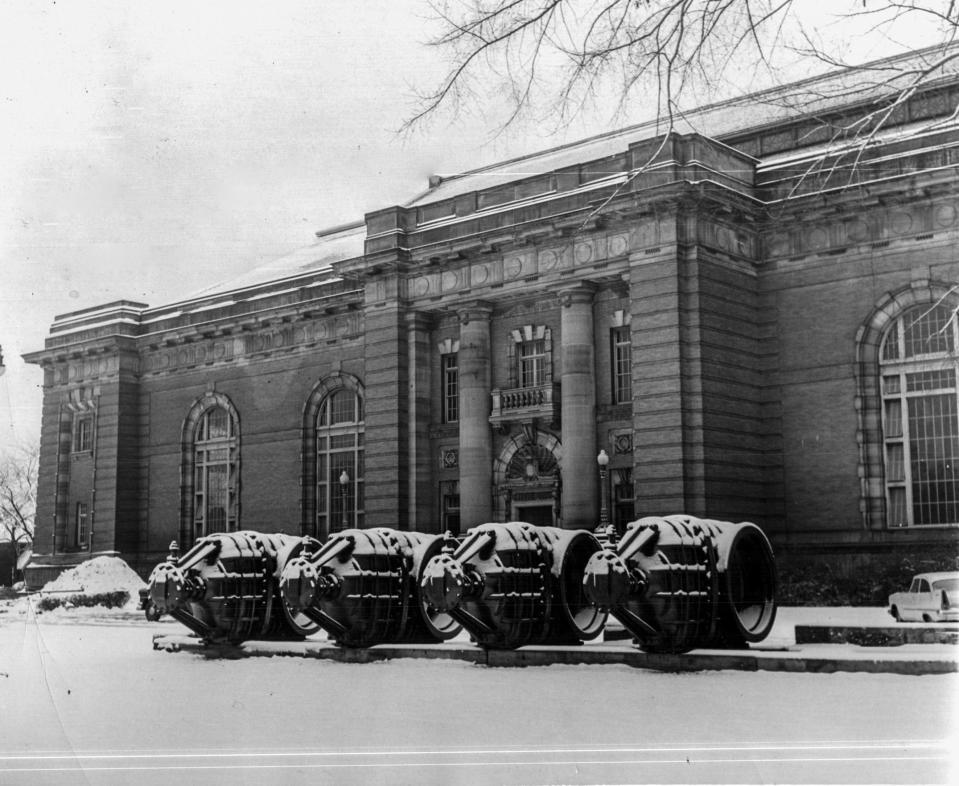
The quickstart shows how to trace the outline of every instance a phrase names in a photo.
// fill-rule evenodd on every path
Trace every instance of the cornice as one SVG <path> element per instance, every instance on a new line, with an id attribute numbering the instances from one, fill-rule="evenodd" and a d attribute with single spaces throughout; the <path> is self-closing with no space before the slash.
<path id="1" fill-rule="evenodd" d="M 136 338 L 119 334 L 103 335 L 91 340 L 80 341 L 70 345 L 50 347 L 38 351 L 22 354 L 25 362 L 46 367 L 87 358 L 92 358 L 107 355 L 117 355 L 125 353 L 137 353 Z"/>

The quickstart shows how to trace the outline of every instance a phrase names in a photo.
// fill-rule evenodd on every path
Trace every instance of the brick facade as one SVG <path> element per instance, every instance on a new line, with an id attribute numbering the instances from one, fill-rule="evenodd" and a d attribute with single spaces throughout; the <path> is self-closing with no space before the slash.
<path id="1" fill-rule="evenodd" d="M 596 527 L 600 502 L 595 453 L 608 452 L 613 495 L 636 516 L 676 513 L 759 523 L 780 549 L 870 551 L 955 544 L 958 524 L 892 528 L 886 523 L 876 347 L 890 321 L 911 303 L 958 303 L 959 139 L 955 130 L 897 135 L 859 161 L 856 188 L 837 188 L 782 161 L 786 151 L 800 158 L 817 139 L 807 118 L 795 116 L 748 128 L 725 127 L 718 140 L 694 134 L 655 139 L 643 127 L 585 143 L 523 162 L 537 176 L 514 180 L 515 163 L 443 181 L 413 203 L 368 214 L 362 223 L 324 233 L 294 261 L 198 297 L 158 308 L 124 301 L 57 317 L 44 349 L 27 356 L 45 370 L 35 563 L 67 565 L 92 553 L 117 552 L 142 571 L 164 556 L 171 540 L 191 539 L 202 494 L 221 493 L 241 528 L 321 535 L 362 508 L 362 524 L 434 531 L 517 517 L 575 527 Z M 359 399 L 363 415 L 361 456 L 343 487 L 329 468 L 338 431 L 316 432 L 317 416 L 338 390 Z M 204 476 L 193 460 L 199 417 L 218 401 L 230 414 L 235 461 L 223 475 Z M 611 329 L 625 327 L 631 340 L 631 401 L 614 401 Z M 959 83 L 949 80 L 916 97 L 897 122 L 911 123 L 954 105 Z M 442 355 L 458 357 L 457 419 L 445 423 Z M 77 451 L 77 419 L 93 418 L 93 444 Z M 81 543 L 77 516 L 87 511 Z"/>

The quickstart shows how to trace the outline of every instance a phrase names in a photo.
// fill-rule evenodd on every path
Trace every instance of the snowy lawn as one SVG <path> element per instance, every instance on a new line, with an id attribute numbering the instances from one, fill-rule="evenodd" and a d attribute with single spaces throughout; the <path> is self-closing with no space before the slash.
<path id="1" fill-rule="evenodd" d="M 152 634 L 186 632 L 179 624 L 124 618 L 125 612 L 79 609 L 36 615 L 21 601 L 0 617 L 0 783 L 109 782 L 301 783 L 676 782 L 948 782 L 946 739 L 955 739 L 958 675 L 926 676 L 720 672 L 665 674 L 617 666 L 556 666 L 519 669 L 494 669 L 453 661 L 396 660 L 382 663 L 349 664 L 290 658 L 208 660 L 195 654 L 154 652 Z M 784 610 L 783 626 L 803 617 Z"/>

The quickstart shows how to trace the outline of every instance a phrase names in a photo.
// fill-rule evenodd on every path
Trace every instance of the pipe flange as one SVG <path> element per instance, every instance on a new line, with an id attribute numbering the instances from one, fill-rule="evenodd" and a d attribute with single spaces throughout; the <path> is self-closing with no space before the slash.
<path id="1" fill-rule="evenodd" d="M 634 583 L 628 566 L 616 552 L 608 549 L 602 549 L 591 556 L 585 568 L 583 582 L 585 595 L 589 602 L 605 611 L 626 604 L 629 600 Z"/>
<path id="2" fill-rule="evenodd" d="M 284 568 L 280 580 L 280 590 L 283 600 L 287 607 L 297 614 L 312 605 L 316 593 L 317 583 L 317 571 L 307 558 L 300 556 L 291 559 Z"/>
<path id="3" fill-rule="evenodd" d="M 466 582 L 464 567 L 451 554 L 441 553 L 430 560 L 424 568 L 420 585 L 423 598 L 430 607 L 439 612 L 448 612 L 458 607 L 462 599 Z"/>

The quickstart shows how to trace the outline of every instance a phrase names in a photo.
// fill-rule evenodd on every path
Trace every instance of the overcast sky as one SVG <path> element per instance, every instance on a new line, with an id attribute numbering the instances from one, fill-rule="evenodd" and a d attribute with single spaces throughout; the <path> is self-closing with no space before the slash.
<path id="1" fill-rule="evenodd" d="M 427 85 L 443 71 L 438 53 L 421 45 L 430 35 L 427 4 L 421 0 L 365 0 L 361 2 L 110 2 L 35 2 L 0 5 L 0 340 L 7 368 L 0 380 L 0 452 L 15 441 L 34 441 L 39 433 L 41 372 L 21 362 L 21 353 L 40 349 L 54 315 L 123 298 L 160 306 L 311 242 L 317 229 L 363 218 L 363 213 L 405 201 L 425 189 L 429 173 L 452 173 L 602 131 L 601 118 L 587 118 L 551 138 L 529 125 L 491 143 L 496 108 L 405 137 L 395 133 L 412 108 L 412 84 Z M 642 106 L 627 123 L 649 119 Z"/>

